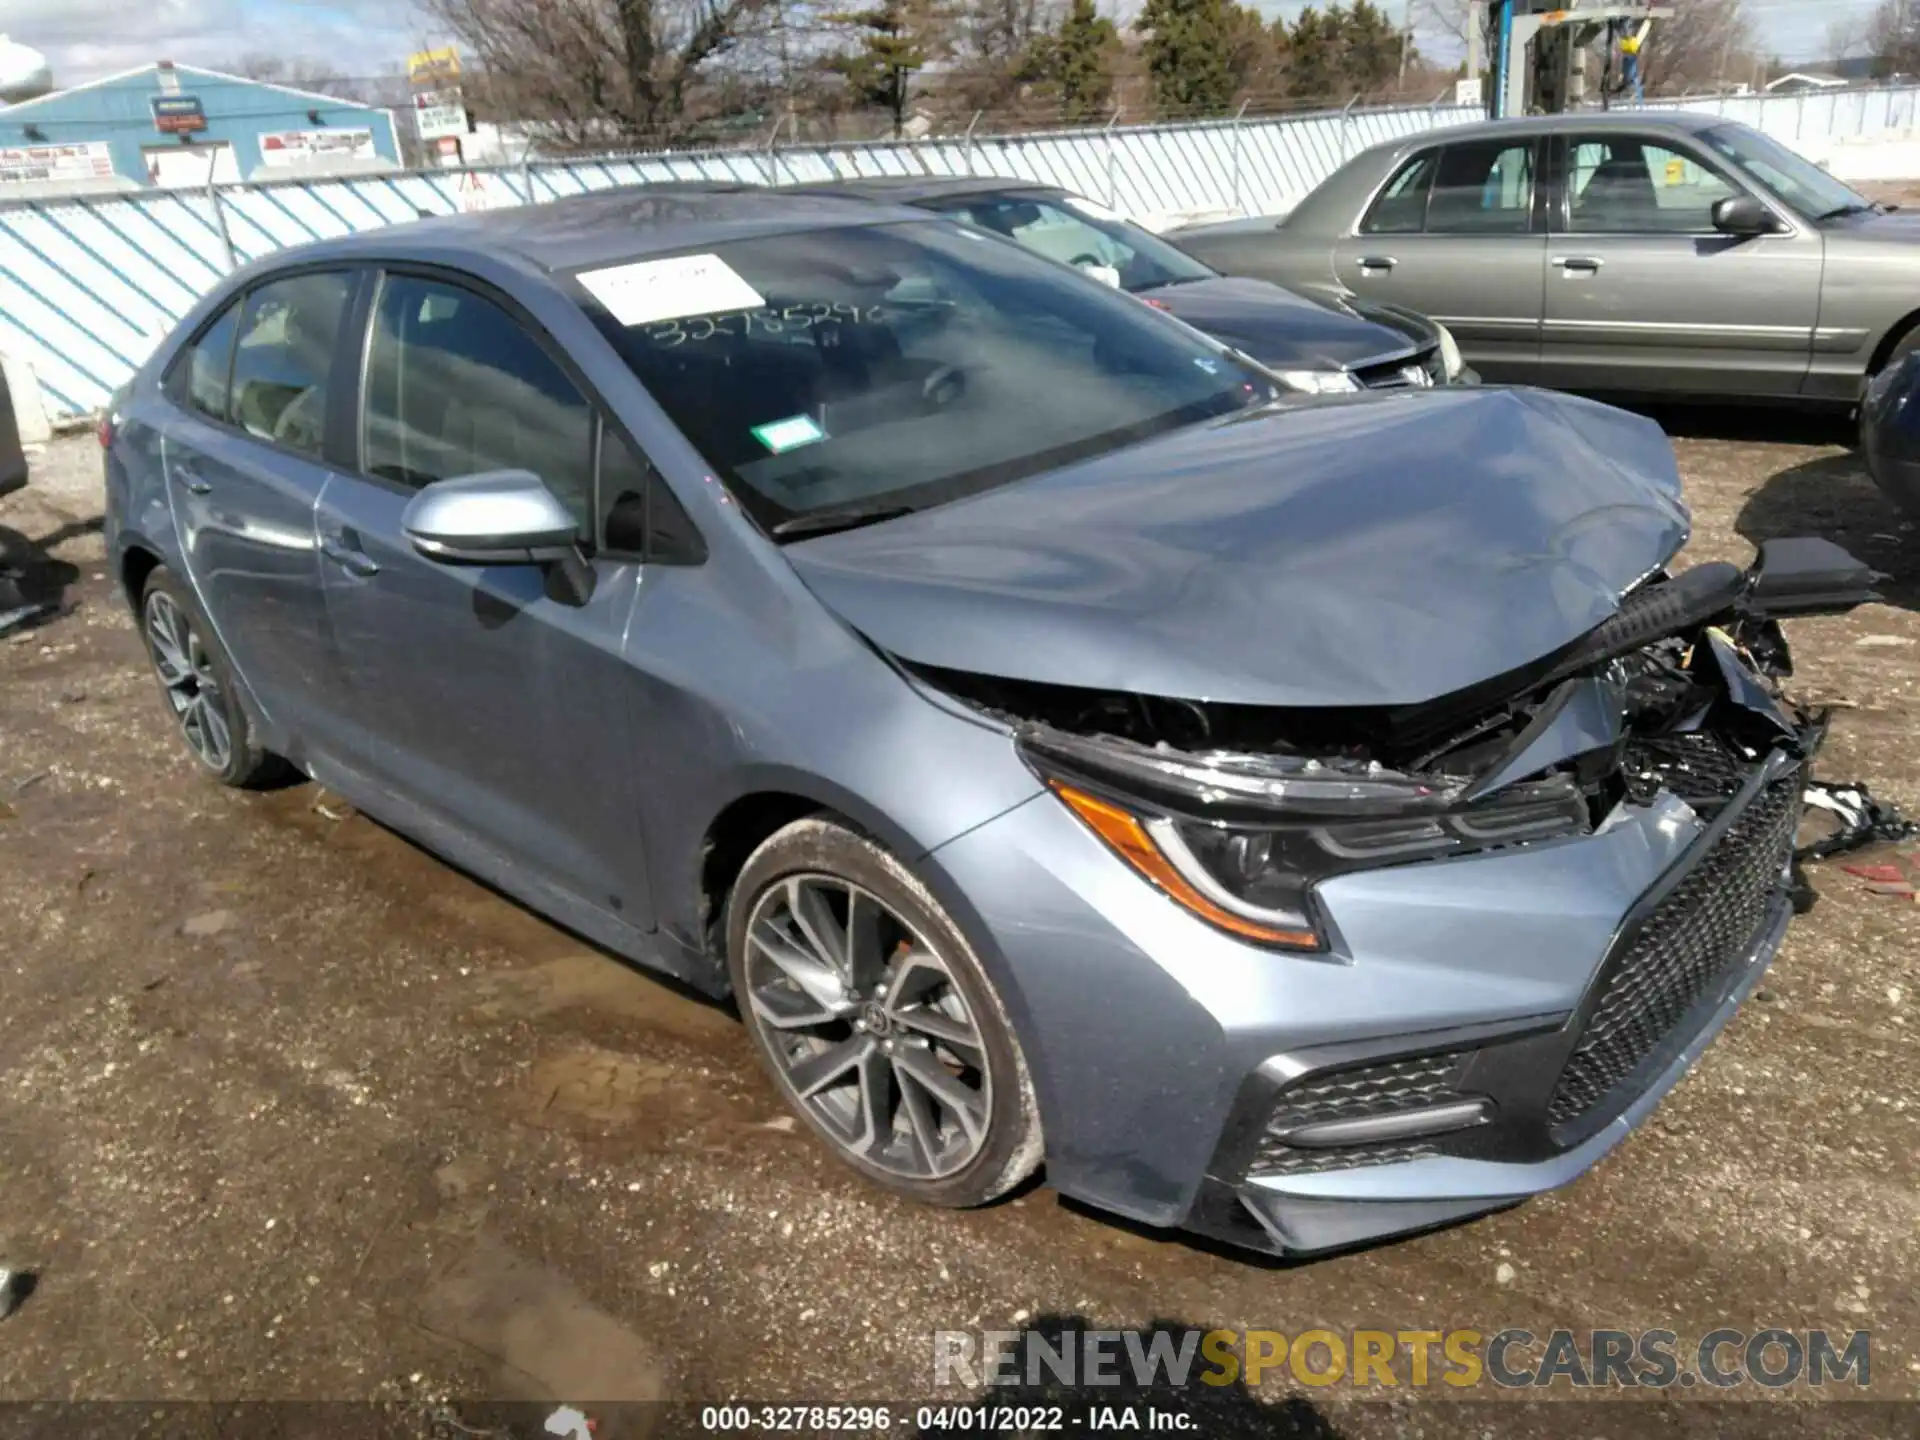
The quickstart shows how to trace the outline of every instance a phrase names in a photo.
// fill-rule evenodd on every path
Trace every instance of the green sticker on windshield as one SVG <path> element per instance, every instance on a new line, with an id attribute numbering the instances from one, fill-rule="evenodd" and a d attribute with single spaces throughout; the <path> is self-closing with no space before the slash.
<path id="1" fill-rule="evenodd" d="M 803 414 L 771 422 L 752 428 L 750 433 L 773 454 L 778 454 L 826 439 L 826 434 L 812 418 Z"/>

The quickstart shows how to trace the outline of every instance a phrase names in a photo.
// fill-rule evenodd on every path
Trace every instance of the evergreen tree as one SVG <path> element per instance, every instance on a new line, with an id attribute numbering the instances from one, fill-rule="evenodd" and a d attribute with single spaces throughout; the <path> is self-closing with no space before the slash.
<path id="1" fill-rule="evenodd" d="M 1330 102 L 1342 85 L 1344 66 L 1339 31 L 1345 13 L 1336 5 L 1325 16 L 1309 5 L 1297 17 L 1288 36 L 1287 90 L 1292 99 L 1313 102 Z"/>
<path id="2" fill-rule="evenodd" d="M 1146 36 L 1143 52 L 1157 107 L 1164 116 L 1187 117 L 1220 113 L 1229 108 L 1236 87 L 1231 62 L 1233 0 L 1147 0 L 1134 27 Z"/>
<path id="3" fill-rule="evenodd" d="M 1351 9 L 1342 14 L 1337 6 L 1328 15 L 1330 22 L 1337 18 L 1342 56 L 1342 69 L 1349 93 L 1376 95 L 1392 88 L 1397 81 L 1401 70 L 1402 35 L 1372 0 L 1354 0 Z"/>
<path id="4" fill-rule="evenodd" d="M 890 113 L 893 134 L 901 135 L 912 98 L 912 77 L 928 63 L 937 48 L 937 15 L 920 0 L 882 0 L 876 7 L 861 11 L 836 13 L 826 17 L 830 23 L 850 28 L 858 42 L 857 50 L 830 58 L 826 65 L 843 76 L 857 105 L 883 107 Z"/>
<path id="5" fill-rule="evenodd" d="M 1113 86 L 1112 65 L 1120 42 L 1114 22 L 1098 13 L 1093 0 L 1073 0 L 1057 31 L 1048 38 L 1044 72 L 1058 92 L 1061 117 L 1076 121 L 1091 119 L 1105 111 Z"/>

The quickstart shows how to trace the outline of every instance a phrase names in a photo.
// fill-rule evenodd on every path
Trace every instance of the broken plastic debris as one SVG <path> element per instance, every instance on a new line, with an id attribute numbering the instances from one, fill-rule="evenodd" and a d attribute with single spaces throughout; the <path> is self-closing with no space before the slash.
<path id="1" fill-rule="evenodd" d="M 1811 780 L 1805 787 L 1804 800 L 1809 809 L 1823 809 L 1835 815 L 1838 826 L 1833 833 L 1796 850 L 1796 860 L 1819 859 L 1868 847 L 1877 843 L 1898 843 L 1920 834 L 1920 826 L 1902 817 L 1893 806 L 1876 800 L 1864 783 L 1838 784 Z"/>

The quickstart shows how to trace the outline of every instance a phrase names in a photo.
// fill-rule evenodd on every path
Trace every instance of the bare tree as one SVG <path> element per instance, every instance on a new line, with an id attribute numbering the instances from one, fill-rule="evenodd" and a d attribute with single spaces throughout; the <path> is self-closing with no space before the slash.
<path id="1" fill-rule="evenodd" d="M 541 125 L 555 146 L 588 147 L 673 141 L 689 132 L 691 102 L 702 80 L 749 41 L 765 41 L 776 30 L 777 0 L 424 0 L 425 10 L 459 41 L 469 64 L 466 89 L 496 114 Z"/>
<path id="2" fill-rule="evenodd" d="M 1757 57 L 1751 21 L 1741 0 L 1692 0 L 1673 6 L 1674 15 L 1655 22 L 1642 59 L 1648 91 L 1674 94 L 1719 89 L 1733 77 L 1751 75 Z"/>
<path id="3" fill-rule="evenodd" d="M 364 103 L 380 103 L 368 98 L 365 92 L 370 82 L 364 77 L 349 78 L 328 62 L 305 56 L 286 57 L 265 53 L 248 53 L 234 65 L 234 73 L 250 79 Z"/>
<path id="4" fill-rule="evenodd" d="M 1876 77 L 1884 79 L 1897 75 L 1910 75 L 1920 69 L 1920 6 L 1909 0 L 1883 0 L 1860 36 L 1861 47 L 1873 57 Z"/>

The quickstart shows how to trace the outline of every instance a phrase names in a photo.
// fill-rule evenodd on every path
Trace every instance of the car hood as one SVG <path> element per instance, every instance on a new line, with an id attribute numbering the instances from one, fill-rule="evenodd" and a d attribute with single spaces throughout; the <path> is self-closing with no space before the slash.
<path id="1" fill-rule="evenodd" d="M 1404 318 L 1397 326 L 1383 313 L 1367 316 L 1356 308 L 1340 309 L 1304 297 L 1266 280 L 1225 276 L 1136 291 L 1136 295 L 1272 368 L 1333 370 L 1406 352 L 1416 343 Z"/>
<path id="2" fill-rule="evenodd" d="M 1244 413 L 892 521 L 790 545 L 784 553 L 817 597 L 878 646 L 910 662 L 1004 678 L 1213 701 L 1278 706 L 1390 706 L 1425 702 L 1523 666 L 1566 645 L 1612 614 L 1623 592 L 1672 557 L 1688 531 L 1672 449 L 1657 424 L 1595 403 L 1538 391 L 1470 388 L 1323 400 Z"/>
<path id="3" fill-rule="evenodd" d="M 1920 242 L 1920 210 L 1901 209 L 1896 211 L 1869 213 L 1848 217 L 1843 226 L 1829 231 L 1829 235 L 1847 235 L 1858 239 L 1908 245 Z"/>

